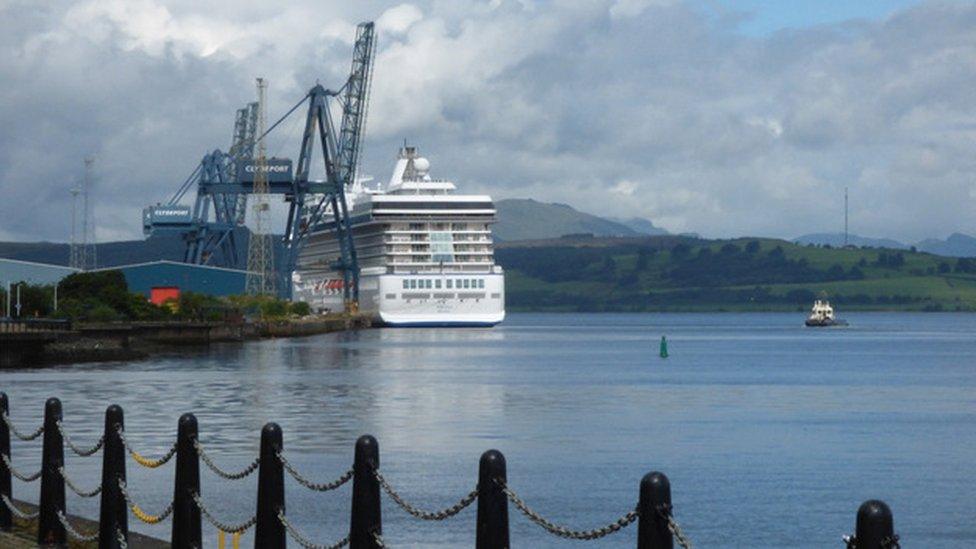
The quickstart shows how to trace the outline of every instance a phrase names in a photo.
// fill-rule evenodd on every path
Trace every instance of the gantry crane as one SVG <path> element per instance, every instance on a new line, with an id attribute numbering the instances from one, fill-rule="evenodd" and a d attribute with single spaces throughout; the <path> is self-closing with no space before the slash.
<path id="1" fill-rule="evenodd" d="M 293 175 L 291 159 L 269 158 L 262 169 L 267 169 L 270 194 L 283 195 L 290 206 L 283 241 L 285 251 L 283 279 L 289 281 L 305 239 L 315 228 L 334 227 L 340 244 L 340 256 L 333 266 L 343 273 L 345 299 L 347 310 L 358 308 L 359 268 L 349 220 L 345 192 L 355 181 L 366 118 L 375 44 L 374 23 L 358 24 L 350 76 L 338 90 L 329 90 L 317 84 L 262 135 L 256 135 L 257 103 L 252 103 L 237 111 L 232 147 L 226 153 L 216 150 L 206 155 L 196 169 L 167 203 L 149 207 L 144 210 L 144 232 L 148 235 L 160 232 L 180 232 L 186 241 L 185 263 L 241 268 L 243 260 L 235 236 L 235 230 L 244 225 L 247 197 L 253 190 L 253 152 L 256 141 L 264 139 L 307 101 L 308 105 L 298 162 Z M 326 181 L 313 181 L 309 179 L 317 134 L 321 149 Z M 194 185 L 198 192 L 193 209 L 179 203 Z M 333 120 L 333 104 L 341 111 L 341 122 L 337 132 Z"/>

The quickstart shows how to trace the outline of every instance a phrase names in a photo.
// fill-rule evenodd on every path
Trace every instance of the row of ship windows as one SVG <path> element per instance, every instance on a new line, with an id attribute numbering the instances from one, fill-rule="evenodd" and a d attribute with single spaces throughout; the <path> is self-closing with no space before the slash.
<path id="1" fill-rule="evenodd" d="M 449 278 L 445 280 L 445 289 L 485 289 L 485 279 L 451 279 Z M 442 279 L 403 279 L 403 289 L 441 289 L 442 285 Z"/>

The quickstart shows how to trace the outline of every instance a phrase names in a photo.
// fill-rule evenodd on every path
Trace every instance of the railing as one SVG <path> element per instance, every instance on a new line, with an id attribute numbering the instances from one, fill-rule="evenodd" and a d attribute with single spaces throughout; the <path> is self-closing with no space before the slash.
<path id="1" fill-rule="evenodd" d="M 0 318 L 0 333 L 34 333 L 55 332 L 70 331 L 72 326 L 70 320 L 52 319 L 18 319 Z"/>
<path id="2" fill-rule="evenodd" d="M 14 519 L 37 523 L 37 544 L 64 546 L 68 539 L 98 543 L 100 549 L 118 549 L 128 547 L 128 514 L 149 525 L 172 520 L 171 545 L 174 549 L 201 548 L 203 519 L 219 531 L 221 540 L 226 533 L 234 536 L 235 547 L 240 534 L 254 527 L 255 548 L 284 549 L 289 538 L 307 549 L 335 548 L 378 549 L 390 546 L 391 541 L 384 538 L 381 517 L 381 493 L 385 493 L 401 510 L 422 521 L 439 521 L 451 518 L 477 502 L 476 549 L 507 549 L 510 545 L 508 503 L 512 504 L 532 522 L 554 536 L 576 540 L 593 540 L 612 535 L 637 522 L 637 549 L 673 549 L 675 543 L 686 549 L 693 547 L 674 518 L 669 479 L 661 472 L 650 472 L 640 480 L 637 504 L 612 523 L 589 530 L 575 530 L 553 523 L 534 510 L 508 485 L 505 456 L 493 449 L 481 455 L 477 485 L 454 504 L 441 510 L 424 510 L 408 502 L 381 473 L 378 441 L 368 434 L 357 439 L 352 467 L 330 482 L 314 482 L 303 475 L 284 456 L 282 431 L 275 422 L 263 426 L 259 455 L 241 471 L 227 471 L 217 465 L 198 438 L 198 422 L 192 413 L 179 417 L 176 441 L 164 455 L 153 460 L 136 451 L 126 438 L 122 408 L 114 404 L 106 409 L 103 436 L 90 447 L 78 447 L 63 428 L 61 402 L 55 398 L 47 399 L 43 424 L 29 434 L 17 429 L 10 418 L 7 395 L 0 392 L 0 530 L 10 531 Z M 285 513 L 285 472 L 306 489 L 318 492 L 332 491 L 352 480 L 352 505 L 348 535 L 330 544 L 319 544 L 309 539 Z M 200 463 L 225 480 L 240 480 L 258 472 L 255 515 L 235 525 L 216 518 L 201 494 Z M 157 514 L 148 513 L 131 498 L 126 481 L 126 452 L 139 465 L 153 470 L 176 458 L 173 500 Z M 893 549 L 899 547 L 890 509 L 883 501 L 869 500 L 858 509 L 855 535 L 843 537 L 848 549 Z M 103 451 L 101 483 L 92 489 L 81 489 L 65 470 L 64 445 L 77 455 L 87 457 Z M 65 504 L 65 488 L 84 498 L 100 497 L 99 531 L 81 532 L 67 519 Z M 43 437 L 41 470 L 31 475 L 18 471 L 10 460 L 10 435 L 27 442 Z M 26 483 L 41 480 L 39 511 L 31 513 L 18 508 L 11 494 L 11 475 Z"/>

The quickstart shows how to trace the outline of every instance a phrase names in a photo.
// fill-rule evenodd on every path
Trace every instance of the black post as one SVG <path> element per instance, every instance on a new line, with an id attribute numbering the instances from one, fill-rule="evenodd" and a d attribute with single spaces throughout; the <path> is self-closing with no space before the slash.
<path id="1" fill-rule="evenodd" d="M 39 546 L 66 547 L 66 531 L 58 516 L 58 512 L 65 514 L 65 482 L 60 470 L 64 465 L 63 439 L 57 424 L 62 420 L 61 402 L 56 398 L 49 398 L 45 405 L 42 459 L 42 471 L 40 493 L 39 518 L 37 540 Z"/>
<path id="2" fill-rule="evenodd" d="M 894 533 L 892 512 L 885 502 L 878 500 L 867 500 L 858 509 L 856 521 L 856 543 L 858 549 L 887 549 L 896 538 Z"/>
<path id="3" fill-rule="evenodd" d="M 476 549 L 508 549 L 510 545 L 509 537 L 508 504 L 507 497 L 498 481 L 507 482 L 507 475 L 506 462 L 502 453 L 496 450 L 489 450 L 482 454 L 479 465 L 479 469 Z"/>
<path id="4" fill-rule="evenodd" d="M 278 515 L 285 510 L 283 466 L 277 455 L 283 448 L 283 441 L 281 427 L 275 423 L 268 423 L 262 428 L 259 469 L 255 539 L 255 549 L 286 549 L 286 531 Z"/>
<path id="5" fill-rule="evenodd" d="M 650 472 L 643 477 L 640 484 L 639 502 L 638 549 L 673 549 L 673 538 L 668 526 L 667 518 L 671 513 L 671 493 L 669 479 L 661 472 Z"/>
<path id="6" fill-rule="evenodd" d="M 194 414 L 188 413 L 181 416 L 178 423 L 178 431 L 174 493 L 173 499 L 174 505 L 172 520 L 171 547 L 175 549 L 188 549 L 202 547 L 201 513 L 194 500 L 194 494 L 200 494 L 199 458 L 193 444 L 198 435 L 198 425 Z"/>
<path id="7" fill-rule="evenodd" d="M 373 534 L 382 536 L 381 502 L 380 497 L 380 486 L 373 472 L 380 467 L 378 442 L 372 435 L 363 435 L 357 440 L 355 448 L 350 533 L 350 549 L 377 549 L 382 547 Z"/>
<path id="8" fill-rule="evenodd" d="M 11 473 L 3 462 L 0 460 L 0 494 L 12 501 L 12 492 Z M 5 421 L 0 421 L 0 454 L 10 457 L 10 434 L 9 429 Z M 0 530 L 5 531 L 10 531 L 12 526 L 12 514 L 6 505 L 0 504 Z M 9 402 L 6 393 L 0 392 L 0 413 L 9 417 Z"/>
<path id="9" fill-rule="evenodd" d="M 122 545 L 119 540 L 119 533 L 128 542 L 128 529 L 127 524 L 128 512 L 127 505 L 121 493 L 118 480 L 126 480 L 125 464 L 126 450 L 119 434 L 118 429 L 124 429 L 124 419 L 122 407 L 113 404 L 106 409 L 105 418 L 103 455 L 102 486 L 100 505 L 99 536 L 99 549 L 119 549 Z"/>

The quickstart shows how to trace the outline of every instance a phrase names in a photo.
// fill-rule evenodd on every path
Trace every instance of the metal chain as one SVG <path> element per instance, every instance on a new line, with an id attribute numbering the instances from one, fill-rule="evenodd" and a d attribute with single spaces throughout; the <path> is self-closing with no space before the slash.
<path id="1" fill-rule="evenodd" d="M 40 512 L 39 511 L 32 513 L 25 512 L 17 508 L 6 495 L 0 495 L 5 506 L 10 510 L 13 515 L 22 520 L 27 520 L 27 521 L 35 519 L 39 516 Z"/>
<path id="2" fill-rule="evenodd" d="M 283 511 L 279 510 L 278 514 L 278 518 L 289 534 L 299 545 L 306 549 L 339 549 L 349 544 L 349 538 L 348 536 L 331 545 L 326 545 L 316 544 L 301 533 L 286 517 Z"/>
<path id="3" fill-rule="evenodd" d="M 30 483 L 35 481 L 40 478 L 43 472 L 43 468 L 36 473 L 31 475 L 25 475 L 14 468 L 8 455 L 4 454 L 0 454 L 0 458 L 3 462 L 5 466 L 13 476 L 24 482 Z"/>
<path id="4" fill-rule="evenodd" d="M 44 431 L 44 425 L 39 426 L 34 432 L 29 435 L 24 435 L 16 428 L 7 414 L 3 412 L 2 418 L 12 433 L 19 439 L 23 441 L 31 441 L 37 439 Z"/>
<path id="5" fill-rule="evenodd" d="M 223 478 L 229 480 L 239 480 L 245 478 L 257 470 L 260 462 L 260 458 L 255 458 L 254 461 L 241 471 L 236 473 L 229 473 L 219 468 L 206 453 L 198 441 L 194 439 L 194 447 L 200 457 L 204 462 L 214 473 Z"/>
<path id="6" fill-rule="evenodd" d="M 669 505 L 663 505 L 658 508 L 658 512 L 667 522 L 669 530 L 678 544 L 685 549 L 692 549 L 692 543 L 684 535 L 679 526 L 674 519 Z"/>
<path id="7" fill-rule="evenodd" d="M 281 452 L 277 452 L 277 456 L 284 468 L 298 483 L 307 488 L 314 491 L 330 491 L 339 488 L 347 482 L 353 477 L 354 472 L 351 468 L 334 481 L 327 483 L 315 483 L 304 477 L 289 463 Z"/>
<path id="8" fill-rule="evenodd" d="M 383 538 L 381 534 L 373 530 L 372 535 L 379 549 L 384 549 L 387 547 Z"/>
<path id="9" fill-rule="evenodd" d="M 171 501 L 165 509 L 159 515 L 151 515 L 142 510 L 140 506 L 133 502 L 129 495 L 125 481 L 120 478 L 118 480 L 120 491 L 133 514 L 136 518 L 145 523 L 152 525 L 157 524 L 163 521 L 173 512 L 175 502 Z"/>
<path id="10" fill-rule="evenodd" d="M 881 540 L 881 547 L 884 549 L 900 549 L 900 539 L 898 535 L 892 535 L 894 536 L 886 537 Z M 857 549 L 857 540 L 855 535 L 845 535 L 841 537 L 845 544 L 847 549 Z"/>
<path id="11" fill-rule="evenodd" d="M 82 457 L 87 457 L 93 455 L 101 449 L 104 443 L 104 435 L 100 436 L 97 442 L 91 448 L 85 449 L 79 447 L 74 444 L 64 428 L 60 420 L 56 424 L 59 431 L 64 441 L 75 454 Z"/>
<path id="12" fill-rule="evenodd" d="M 117 527 L 116 530 L 116 538 L 120 545 L 120 549 L 127 549 L 127 540 L 121 529 Z"/>
<path id="13" fill-rule="evenodd" d="M 99 532 L 96 531 L 94 534 L 86 535 L 82 534 L 76 530 L 74 528 L 69 522 L 61 510 L 57 510 L 57 516 L 60 522 L 70 537 L 82 542 L 93 542 L 99 540 Z"/>
<path id="14" fill-rule="evenodd" d="M 85 491 L 78 488 L 70 478 L 63 467 L 59 467 L 58 470 L 68 487 L 77 495 L 84 498 L 91 498 L 100 494 L 102 490 L 101 484 L 91 491 Z"/>
<path id="15" fill-rule="evenodd" d="M 195 493 L 193 496 L 194 501 L 204 516 L 215 528 L 231 534 L 244 532 L 256 524 L 256 515 L 244 522 L 238 525 L 230 525 L 217 520 L 204 505 L 199 495 Z"/>
<path id="16" fill-rule="evenodd" d="M 533 522 L 552 534 L 563 538 L 581 540 L 592 540 L 601 538 L 614 533 L 630 525 L 638 519 L 639 514 L 636 510 L 630 511 L 614 522 L 599 528 L 583 531 L 575 531 L 555 524 L 547 520 L 536 512 L 532 510 L 500 479 L 495 480 L 512 503 Z"/>
<path id="17" fill-rule="evenodd" d="M 404 511 L 418 519 L 433 521 L 441 521 L 456 515 L 469 506 L 476 500 L 479 492 L 478 489 L 472 491 L 455 504 L 442 510 L 436 511 L 425 511 L 410 504 L 403 499 L 393 488 L 377 469 L 372 470 L 377 481 L 384 490 Z"/>
<path id="18" fill-rule="evenodd" d="M 146 458 L 132 448 L 126 438 L 123 430 L 121 426 L 117 426 L 116 428 L 121 441 L 134 460 L 139 464 L 147 468 L 158 468 L 170 461 L 177 451 L 177 446 L 175 442 L 165 455 L 157 459 Z"/>
<path id="19" fill-rule="evenodd" d="M 885 549 L 900 549 L 900 538 L 897 534 L 882 540 L 882 547 Z"/>

